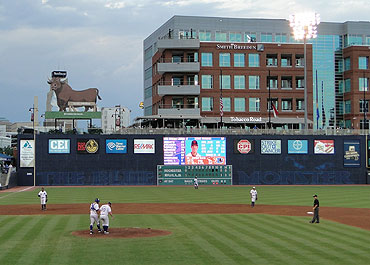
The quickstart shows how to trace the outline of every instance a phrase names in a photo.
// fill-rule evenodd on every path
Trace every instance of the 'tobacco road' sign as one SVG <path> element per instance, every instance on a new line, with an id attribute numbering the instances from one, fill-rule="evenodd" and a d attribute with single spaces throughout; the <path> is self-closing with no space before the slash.
<path id="1" fill-rule="evenodd" d="M 249 153 L 251 150 L 251 143 L 247 140 L 240 140 L 237 145 L 237 148 L 240 153 L 245 154 Z"/>

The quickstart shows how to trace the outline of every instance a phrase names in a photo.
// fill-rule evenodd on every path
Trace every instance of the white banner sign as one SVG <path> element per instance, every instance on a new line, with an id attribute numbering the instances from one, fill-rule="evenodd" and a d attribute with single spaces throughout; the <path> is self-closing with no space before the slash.
<path id="1" fill-rule="evenodd" d="M 35 156 L 34 151 L 35 151 L 34 140 L 21 140 L 20 143 L 20 167 L 34 167 Z"/>
<path id="2" fill-rule="evenodd" d="M 155 140 L 153 139 L 134 139 L 134 153 L 149 153 L 154 154 L 155 152 Z"/>

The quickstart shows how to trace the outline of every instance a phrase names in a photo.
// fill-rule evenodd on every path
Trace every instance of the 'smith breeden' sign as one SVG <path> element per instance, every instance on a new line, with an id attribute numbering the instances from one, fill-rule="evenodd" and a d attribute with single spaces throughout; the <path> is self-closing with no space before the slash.
<path id="1" fill-rule="evenodd" d="M 155 140 L 153 139 L 134 139 L 134 153 L 147 153 L 154 154 L 155 152 Z"/>

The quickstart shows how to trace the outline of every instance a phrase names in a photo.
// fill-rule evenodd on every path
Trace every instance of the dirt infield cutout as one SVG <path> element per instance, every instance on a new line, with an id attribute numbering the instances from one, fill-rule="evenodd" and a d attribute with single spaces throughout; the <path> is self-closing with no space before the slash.
<path id="1" fill-rule="evenodd" d="M 81 230 L 72 232 L 72 235 L 88 238 L 136 238 L 149 237 L 166 236 L 171 234 L 172 232 L 164 230 L 159 230 L 148 228 L 110 228 L 109 230 L 109 234 L 100 233 L 96 231 L 91 235 L 89 230 Z"/>

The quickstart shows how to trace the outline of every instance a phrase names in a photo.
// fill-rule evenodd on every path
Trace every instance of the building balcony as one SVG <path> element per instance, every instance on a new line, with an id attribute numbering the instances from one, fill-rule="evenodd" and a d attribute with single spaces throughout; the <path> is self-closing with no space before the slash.
<path id="1" fill-rule="evenodd" d="M 176 116 L 180 117 L 181 116 L 200 116 L 200 108 L 196 107 L 192 106 L 194 105 L 188 106 L 179 105 L 181 106 L 164 105 L 160 105 L 158 109 L 158 115 Z"/>
<path id="2" fill-rule="evenodd" d="M 192 49 L 192 50 L 201 48 L 200 47 L 200 43 L 199 39 L 159 39 L 157 42 L 157 48 L 161 51 L 165 49 Z"/>
<path id="3" fill-rule="evenodd" d="M 179 62 L 166 61 L 158 63 L 158 67 L 157 69 L 159 74 L 162 74 L 167 72 L 178 73 L 198 73 L 200 70 L 200 63 L 198 62 Z"/>
<path id="4" fill-rule="evenodd" d="M 163 83 L 158 86 L 158 94 L 159 96 L 170 95 L 200 95 L 200 85 L 196 84 L 180 84 L 176 85 L 171 82 L 167 83 Z"/>

